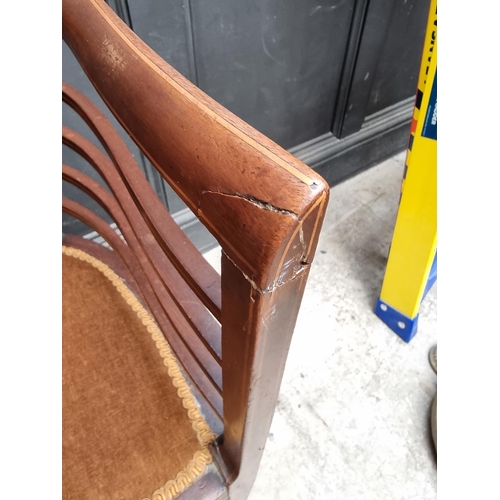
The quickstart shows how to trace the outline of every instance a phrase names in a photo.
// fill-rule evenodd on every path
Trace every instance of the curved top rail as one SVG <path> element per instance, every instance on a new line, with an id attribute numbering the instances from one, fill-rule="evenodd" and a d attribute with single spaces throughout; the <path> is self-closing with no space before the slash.
<path id="1" fill-rule="evenodd" d="M 210 98 L 171 67 L 134 34 L 102 0 L 63 0 L 63 37 L 109 108 L 160 173 L 218 240 L 226 254 L 259 291 L 265 291 L 294 277 L 311 258 L 304 251 L 310 245 L 301 244 L 303 223 L 317 208 L 321 211 L 328 196 L 329 187 L 318 174 Z"/>

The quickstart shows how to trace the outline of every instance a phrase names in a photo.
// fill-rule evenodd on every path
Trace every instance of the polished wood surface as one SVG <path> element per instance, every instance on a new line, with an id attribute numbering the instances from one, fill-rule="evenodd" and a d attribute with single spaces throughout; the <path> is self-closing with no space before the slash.
<path id="1" fill-rule="evenodd" d="M 63 143 L 84 157 L 102 177 L 107 188 L 69 166 L 63 166 L 63 179 L 86 192 L 111 216 L 123 236 L 118 236 L 107 223 L 90 210 L 70 200 L 63 200 L 63 210 L 84 221 L 107 240 L 125 273 L 156 320 L 211 414 L 210 418 L 221 431 L 213 449 L 215 462 L 232 500 L 246 499 L 255 478 L 272 420 L 291 337 L 319 236 L 330 190 L 324 180 L 305 165 L 216 103 L 174 70 L 139 39 L 102 0 L 63 0 L 63 36 L 106 104 L 164 178 L 218 240 L 222 248 L 222 275 L 215 273 L 180 230 L 161 203 L 113 127 L 87 98 L 68 85 L 63 85 L 63 101 L 74 109 L 86 122 L 103 145 L 107 155 L 72 130 L 63 129 Z M 193 494 L 191 488 L 183 495 Z"/>
<path id="2" fill-rule="evenodd" d="M 172 187 L 224 246 L 229 257 L 263 290 L 273 285 L 279 261 L 275 262 L 275 253 L 283 248 L 283 241 L 296 225 L 297 221 L 328 189 L 323 179 L 291 155 L 240 120 L 207 96 L 159 57 L 146 45 L 100 0 L 68 0 L 63 3 L 63 36 L 105 102 L 120 122 Z M 291 268 L 282 278 L 287 280 L 294 275 Z M 137 88 L 144 89 L 139 95 Z M 276 225 L 281 226 L 276 234 Z"/>

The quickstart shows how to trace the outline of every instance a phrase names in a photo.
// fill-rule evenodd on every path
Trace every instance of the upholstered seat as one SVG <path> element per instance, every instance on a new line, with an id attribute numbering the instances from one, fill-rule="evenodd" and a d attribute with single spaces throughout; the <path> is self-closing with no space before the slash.
<path id="1" fill-rule="evenodd" d="M 198 408 L 185 379 L 169 346 L 153 319 L 126 285 L 106 264 L 80 250 L 63 246 L 63 496 L 66 500 L 133 499 L 154 498 L 172 499 L 201 475 L 212 458 L 208 446 L 214 437 Z"/>

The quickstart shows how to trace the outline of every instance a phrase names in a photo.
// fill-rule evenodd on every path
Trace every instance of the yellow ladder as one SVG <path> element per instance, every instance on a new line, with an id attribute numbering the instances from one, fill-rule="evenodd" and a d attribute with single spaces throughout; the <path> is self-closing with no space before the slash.
<path id="1" fill-rule="evenodd" d="M 405 341 L 409 342 L 417 332 L 420 303 L 437 278 L 437 0 L 431 2 L 415 104 L 397 218 L 381 292 L 375 310 L 376 314 Z"/>

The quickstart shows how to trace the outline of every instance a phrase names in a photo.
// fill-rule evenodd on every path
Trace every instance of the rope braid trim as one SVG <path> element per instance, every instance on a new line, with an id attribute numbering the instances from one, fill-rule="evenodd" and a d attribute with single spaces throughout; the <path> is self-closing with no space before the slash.
<path id="1" fill-rule="evenodd" d="M 142 500 L 174 500 L 199 477 L 205 472 L 206 466 L 212 462 L 212 456 L 209 450 L 209 445 L 216 437 L 203 417 L 184 377 L 181 372 L 177 361 L 168 343 L 153 319 L 144 307 L 126 285 L 122 279 L 105 264 L 94 257 L 78 249 L 62 246 L 62 253 L 66 255 L 88 263 L 101 272 L 112 284 L 139 318 L 150 334 L 157 348 L 170 377 L 184 408 L 185 408 L 192 427 L 196 434 L 201 449 L 195 452 L 193 457 L 174 479 L 169 480 L 149 497 Z"/>

